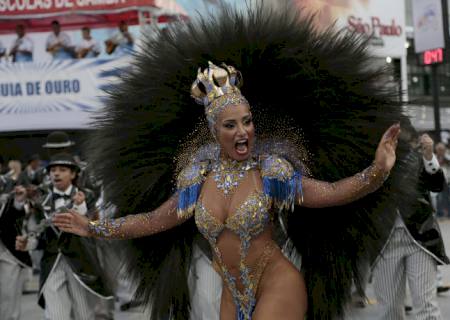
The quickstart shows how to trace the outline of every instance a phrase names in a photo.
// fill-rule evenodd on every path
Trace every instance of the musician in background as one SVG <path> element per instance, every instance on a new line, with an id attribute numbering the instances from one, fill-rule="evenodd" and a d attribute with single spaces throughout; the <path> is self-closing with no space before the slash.
<path id="1" fill-rule="evenodd" d="M 100 53 L 100 46 L 98 42 L 91 36 L 89 27 L 83 27 L 82 30 L 82 39 L 80 43 L 76 48 L 76 52 L 77 58 L 81 59 L 84 58 L 92 58 L 97 57 Z"/>
<path id="2" fill-rule="evenodd" d="M 46 43 L 46 51 L 52 55 L 55 60 L 59 60 L 70 59 L 74 58 L 75 54 L 74 46 L 71 45 L 71 40 L 68 34 L 64 32 L 61 32 L 61 28 L 60 24 L 57 20 L 53 20 L 51 24 L 52 32 L 48 37 Z"/>
<path id="3" fill-rule="evenodd" d="M 39 154 L 34 154 L 29 157 L 26 167 L 20 174 L 18 178 L 18 184 L 26 187 L 30 185 L 39 186 L 43 181 L 44 177 L 44 173 Z"/>
<path id="4" fill-rule="evenodd" d="M 22 164 L 19 160 L 15 160 L 13 159 L 8 161 L 8 166 L 9 170 L 8 174 L 10 178 L 14 181 L 14 185 L 16 185 L 20 175 L 22 172 Z"/>
<path id="5" fill-rule="evenodd" d="M 95 296 L 102 298 L 109 298 L 109 291 L 105 286 L 100 274 L 99 263 L 95 246 L 91 239 L 87 240 L 62 232 L 54 225 L 50 224 L 40 232 L 36 243 L 30 244 L 29 237 L 20 236 L 16 238 L 16 249 L 21 250 L 43 249 L 44 253 L 41 261 L 39 299 L 39 305 L 45 309 L 47 320 L 71 320 L 74 313 L 79 319 L 88 320 L 95 320 L 95 314 L 89 302 Z M 92 219 L 96 219 L 95 198 L 91 192 L 78 188 L 76 184 L 77 178 L 80 168 L 69 153 L 61 153 L 53 156 L 47 167 L 51 180 L 51 186 L 42 190 L 40 205 L 44 216 L 44 221 L 48 221 L 61 210 L 71 209 Z"/>
<path id="6" fill-rule="evenodd" d="M 32 265 L 29 253 L 16 250 L 15 246 L 16 236 L 22 236 L 26 237 L 29 231 L 28 226 L 28 221 L 34 210 L 33 206 L 35 194 L 32 190 L 28 190 L 22 186 L 16 186 L 13 192 L 9 194 L 5 205 L 0 206 L 0 319 L 16 320 L 20 320 L 21 308 L 21 295 L 25 277 L 24 270 Z M 33 243 L 32 237 L 29 237 L 29 244 Z"/>
<path id="7" fill-rule="evenodd" d="M 18 24 L 16 27 L 16 31 L 17 37 L 14 42 L 10 50 L 9 54 L 12 58 L 12 62 L 28 62 L 33 61 L 33 43 L 31 39 L 26 35 L 25 26 L 22 24 Z"/>
<path id="8" fill-rule="evenodd" d="M 134 38 L 128 30 L 128 26 L 126 22 L 122 20 L 119 23 L 118 27 L 119 31 L 113 36 L 105 41 L 106 51 L 109 55 L 119 56 L 132 53 L 134 44 Z"/>

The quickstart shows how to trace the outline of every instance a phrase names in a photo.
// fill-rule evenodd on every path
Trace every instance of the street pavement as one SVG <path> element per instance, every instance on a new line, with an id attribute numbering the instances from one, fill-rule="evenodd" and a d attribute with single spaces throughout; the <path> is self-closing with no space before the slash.
<path id="1" fill-rule="evenodd" d="M 373 320 L 377 319 L 376 315 L 378 314 L 379 306 L 377 305 L 372 286 L 370 283 L 366 293 L 368 297 L 369 303 L 364 309 L 353 305 L 350 306 L 347 314 L 346 320 Z M 22 296 L 22 315 L 21 319 L 26 320 L 44 320 L 44 312 L 37 305 L 36 293 L 31 294 L 26 294 Z M 116 310 L 114 314 L 114 320 L 149 320 L 146 316 L 137 310 L 124 312 Z M 450 319 L 450 292 L 447 292 L 438 296 L 438 302 L 440 306 L 442 314 L 442 319 Z M 450 257 L 450 220 L 444 220 L 440 222 L 447 253 Z M 443 274 L 444 283 L 450 285 L 450 266 L 444 266 L 440 268 Z M 407 315 L 406 319 L 410 320 L 414 319 L 414 311 Z M 409 296 L 407 300 L 411 301 Z"/>

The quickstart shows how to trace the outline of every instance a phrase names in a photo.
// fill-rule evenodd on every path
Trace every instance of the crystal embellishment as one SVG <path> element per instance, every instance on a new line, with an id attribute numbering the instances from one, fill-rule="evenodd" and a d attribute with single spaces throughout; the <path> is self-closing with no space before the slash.
<path id="1" fill-rule="evenodd" d="M 247 171 L 253 169 L 257 166 L 257 162 L 254 159 L 250 158 L 248 160 L 242 161 L 233 160 L 227 159 L 222 159 L 217 162 L 212 166 L 213 178 L 216 183 L 217 189 L 222 190 L 225 195 L 230 195 L 237 187 L 246 174 Z"/>

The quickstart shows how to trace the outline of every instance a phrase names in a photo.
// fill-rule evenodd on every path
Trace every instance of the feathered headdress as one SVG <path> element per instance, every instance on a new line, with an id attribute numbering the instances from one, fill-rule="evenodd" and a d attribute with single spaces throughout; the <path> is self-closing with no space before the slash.
<path id="1" fill-rule="evenodd" d="M 366 50 L 366 43 L 356 36 L 330 30 L 320 33 L 314 29 L 309 17 L 302 17 L 292 9 L 272 11 L 262 6 L 244 12 L 223 6 L 218 14 L 174 26 L 154 39 L 150 36 L 144 43 L 142 52 L 136 55 L 134 65 L 111 94 L 104 112 L 97 116 L 97 130 L 91 140 L 92 148 L 87 153 L 105 185 L 105 197 L 117 206 L 122 215 L 154 210 L 173 193 L 175 184 L 173 178 L 179 163 L 177 159 L 189 139 L 202 142 L 197 133 L 206 127 L 202 109 L 193 107 L 191 93 L 210 106 L 228 80 L 236 93 L 238 81 L 232 84 L 232 72 L 224 67 L 228 75 L 218 76 L 212 71 L 215 88 L 200 88 L 205 78 L 211 83 L 210 72 L 202 73 L 192 89 L 191 84 L 199 68 L 211 61 L 218 64 L 223 62 L 241 71 L 247 81 L 241 92 L 254 108 L 253 114 L 258 137 L 270 136 L 276 143 L 284 143 L 289 136 L 301 137 L 302 144 L 309 156 L 304 159 L 311 176 L 320 180 L 333 181 L 355 174 L 368 166 L 373 160 L 378 142 L 385 130 L 395 121 L 406 122 L 396 94 L 384 85 L 386 71 L 369 69 L 371 58 Z M 289 238 L 303 258 L 302 265 L 309 298 L 309 319 L 330 319 L 343 314 L 345 304 L 349 299 L 352 280 L 359 281 L 361 261 L 375 256 L 387 236 L 389 224 L 395 216 L 389 208 L 414 197 L 414 174 L 410 174 L 412 165 L 405 159 L 410 146 L 401 140 L 397 150 L 397 163 L 384 187 L 377 192 L 347 206 L 318 209 L 296 208 L 294 212 L 283 216 Z M 175 319 L 185 319 L 189 311 L 187 279 L 193 240 L 198 232 L 191 219 L 180 226 L 157 235 L 133 241 L 133 257 L 127 260 L 133 276 L 138 280 L 141 291 L 152 303 L 152 319 L 162 319 L 169 314 Z M 405 176 L 412 181 L 399 184 L 397 178 Z"/>

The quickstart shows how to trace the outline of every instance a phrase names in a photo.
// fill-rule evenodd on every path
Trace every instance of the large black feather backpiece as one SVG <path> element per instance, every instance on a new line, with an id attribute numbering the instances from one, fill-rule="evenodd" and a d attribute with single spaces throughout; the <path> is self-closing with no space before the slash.
<path id="1" fill-rule="evenodd" d="M 371 69 L 372 61 L 364 42 L 359 37 L 330 29 L 324 32 L 315 31 L 310 17 L 301 17 L 297 10 L 272 11 L 261 6 L 241 12 L 224 5 L 218 14 L 179 24 L 145 40 L 141 53 L 136 54 L 133 66 L 111 93 L 107 108 L 96 117 L 97 130 L 91 140 L 90 161 L 104 182 L 106 199 L 118 206 L 121 215 L 147 212 L 156 208 L 174 192 L 174 174 L 179 168 L 179 159 L 189 141 L 203 141 L 196 138 L 197 129 L 206 127 L 203 107 L 196 105 L 190 95 L 190 88 L 199 67 L 205 68 L 210 60 L 217 65 L 223 62 L 240 70 L 245 81 L 241 91 L 250 103 L 258 134 L 280 140 L 286 138 L 280 134 L 288 131 L 299 137 L 307 154 L 303 160 L 311 177 L 331 182 L 358 173 L 372 163 L 378 142 L 385 130 L 396 121 L 408 123 L 397 98 L 388 88 L 385 71 Z M 389 178 L 380 190 L 350 205 L 320 209 L 295 208 L 295 212 L 283 215 L 289 238 L 302 256 L 302 266 L 309 297 L 308 319 L 331 319 L 342 316 L 349 298 L 352 280 L 358 285 L 361 274 L 361 262 L 374 258 L 385 240 L 394 216 L 392 208 L 413 198 L 416 175 L 404 175 L 416 165 L 407 161 L 408 143 L 401 140 L 397 152 L 397 162 Z M 131 256 L 127 261 L 133 276 L 139 283 L 139 291 L 152 305 L 152 319 L 161 319 L 170 313 L 174 319 L 185 319 L 190 310 L 187 277 L 193 240 L 198 232 L 191 219 L 180 226 L 157 235 L 135 240 L 132 244 Z"/>

